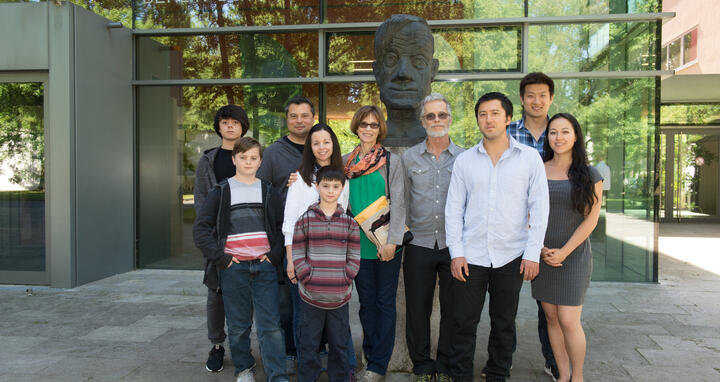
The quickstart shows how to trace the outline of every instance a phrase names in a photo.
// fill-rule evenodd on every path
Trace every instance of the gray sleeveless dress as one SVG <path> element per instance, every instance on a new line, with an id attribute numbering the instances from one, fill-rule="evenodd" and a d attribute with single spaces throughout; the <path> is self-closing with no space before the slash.
<path id="1" fill-rule="evenodd" d="M 539 274 L 532 282 L 532 296 L 537 300 L 558 305 L 575 306 L 582 305 L 590 280 L 592 272 L 592 256 L 589 238 L 582 243 L 564 260 L 562 267 L 551 267 L 541 260 Z M 560 248 L 566 243 L 583 220 L 583 216 L 571 207 L 571 197 L 572 187 L 569 180 L 548 180 L 550 205 L 549 218 L 544 243 L 546 248 Z M 594 167 L 590 166 L 590 174 L 593 184 L 602 180 L 602 176 Z"/>

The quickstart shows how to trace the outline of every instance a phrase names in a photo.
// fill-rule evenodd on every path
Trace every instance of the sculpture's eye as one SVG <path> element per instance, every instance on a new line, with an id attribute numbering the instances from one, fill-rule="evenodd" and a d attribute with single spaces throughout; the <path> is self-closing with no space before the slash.
<path id="1" fill-rule="evenodd" d="M 385 55 L 384 60 L 384 65 L 388 67 L 392 67 L 396 65 L 397 65 L 398 59 L 399 59 L 397 55 L 397 54 L 390 52 Z"/>
<path id="2" fill-rule="evenodd" d="M 414 55 L 412 59 L 412 65 L 417 69 L 425 69 L 428 65 L 426 57 L 422 55 Z"/>

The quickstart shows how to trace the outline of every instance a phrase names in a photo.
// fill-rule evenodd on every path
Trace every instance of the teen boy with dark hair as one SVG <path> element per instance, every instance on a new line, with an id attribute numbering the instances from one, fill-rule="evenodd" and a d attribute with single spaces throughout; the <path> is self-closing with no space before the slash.
<path id="1" fill-rule="evenodd" d="M 268 381 L 287 381 L 285 364 L 283 335 L 279 323 L 277 266 L 282 263 L 282 248 L 283 240 L 280 233 L 280 222 L 277 215 L 280 208 L 277 195 L 269 182 L 262 181 L 255 176 L 262 159 L 262 150 L 258 141 L 249 137 L 242 137 L 235 142 L 232 153 L 232 161 L 236 168 L 235 176 L 222 181 L 215 186 L 200 209 L 193 228 L 193 235 L 196 246 L 201 249 L 207 264 L 206 275 L 218 273 L 229 334 L 229 344 L 238 382 L 254 382 L 253 370 L 255 363 L 250 348 L 250 335 L 253 309 L 263 364 Z"/>
<path id="2" fill-rule="evenodd" d="M 249 120 L 246 112 L 242 107 L 235 105 L 226 105 L 217 110 L 214 119 L 214 130 L 221 139 L 221 146 L 206 150 L 198 162 L 195 175 L 194 192 L 194 205 L 197 214 L 211 189 L 219 182 L 235 175 L 236 170 L 231 158 L 234 143 L 241 137 L 245 135 L 249 128 Z M 206 371 L 215 372 L 222 370 L 225 350 L 222 346 L 226 338 L 225 330 L 225 315 L 222 298 L 219 287 L 217 274 L 213 271 L 208 275 L 209 264 L 205 261 L 204 266 L 206 273 L 204 277 L 208 290 L 208 294 L 206 306 L 207 318 L 208 338 L 212 345 L 206 365 Z"/>
<path id="3" fill-rule="evenodd" d="M 317 351 L 324 331 L 329 345 L 327 373 L 330 382 L 344 382 L 349 379 L 350 371 L 347 348 L 350 336 L 348 303 L 351 297 L 352 281 L 358 273 L 360 265 L 360 236 L 358 223 L 348 215 L 337 201 L 345 184 L 345 176 L 342 170 L 326 165 L 318 170 L 316 177 L 320 201 L 310 206 L 306 212 L 296 222 L 293 240 L 292 255 L 301 301 L 301 328 L 298 343 L 298 382 L 315 382 L 321 371 L 320 357 Z"/>

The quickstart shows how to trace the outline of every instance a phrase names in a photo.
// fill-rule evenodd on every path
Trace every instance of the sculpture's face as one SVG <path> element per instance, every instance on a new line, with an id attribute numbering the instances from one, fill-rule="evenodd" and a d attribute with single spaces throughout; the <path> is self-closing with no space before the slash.
<path id="1" fill-rule="evenodd" d="M 372 64 L 376 80 L 380 88 L 380 95 L 381 99 L 389 109 L 415 109 L 425 96 L 430 93 L 430 84 L 437 71 L 438 61 L 433 59 L 433 49 L 430 32 L 427 27 L 419 23 L 410 23 L 394 36 L 383 36 L 392 39 L 385 52 L 375 52 L 378 54 L 377 61 Z"/>

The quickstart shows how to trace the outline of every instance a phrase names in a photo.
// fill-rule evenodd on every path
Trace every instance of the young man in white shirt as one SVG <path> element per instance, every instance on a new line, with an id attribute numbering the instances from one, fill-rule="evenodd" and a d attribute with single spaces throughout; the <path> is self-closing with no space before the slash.
<path id="1" fill-rule="evenodd" d="M 512 364 L 512 350 L 515 334 L 515 324 L 519 294 L 523 280 L 532 280 L 538 273 L 540 252 L 543 244 L 549 209 L 548 188 L 543 163 L 536 151 L 508 136 L 505 129 L 512 119 L 512 103 L 504 94 L 493 92 L 481 96 L 475 106 L 477 122 L 483 137 L 479 144 L 460 154 L 454 164 L 445 211 L 447 244 L 450 249 L 453 299 L 452 304 L 455 332 L 452 338 L 452 353 L 450 371 L 454 381 L 472 381 L 477 327 L 486 295 L 489 291 L 491 328 L 488 343 L 489 358 L 485 367 L 487 381 L 504 381 Z"/>

